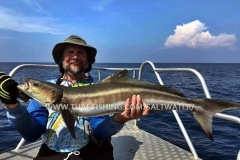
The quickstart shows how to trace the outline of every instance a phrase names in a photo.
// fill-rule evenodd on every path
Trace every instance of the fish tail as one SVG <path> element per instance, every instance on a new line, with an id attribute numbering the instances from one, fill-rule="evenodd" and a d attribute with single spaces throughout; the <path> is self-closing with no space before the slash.
<path id="1" fill-rule="evenodd" d="M 216 99 L 193 99 L 193 101 L 197 102 L 200 107 L 199 108 L 201 109 L 195 109 L 191 111 L 197 122 L 200 126 L 203 132 L 209 139 L 213 141 L 212 126 L 212 118 L 215 114 L 226 110 L 233 109 L 240 109 L 240 104 L 228 101 Z"/>

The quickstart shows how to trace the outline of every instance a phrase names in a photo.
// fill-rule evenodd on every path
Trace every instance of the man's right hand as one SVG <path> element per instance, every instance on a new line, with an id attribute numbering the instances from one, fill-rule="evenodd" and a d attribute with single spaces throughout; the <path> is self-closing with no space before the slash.
<path id="1" fill-rule="evenodd" d="M 17 105 L 17 94 L 18 90 L 17 87 L 18 83 L 9 76 L 6 74 L 2 72 L 0 72 L 0 99 L 6 106 L 7 107 L 11 108 Z"/>

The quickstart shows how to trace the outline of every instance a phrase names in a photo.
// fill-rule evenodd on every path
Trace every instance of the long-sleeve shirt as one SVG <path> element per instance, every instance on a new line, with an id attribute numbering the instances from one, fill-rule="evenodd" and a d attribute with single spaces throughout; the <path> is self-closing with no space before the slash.
<path id="1" fill-rule="evenodd" d="M 8 108 L 7 111 L 7 116 L 10 122 L 22 136 L 25 140 L 32 141 L 33 141 L 39 138 L 42 134 L 46 134 L 46 126 L 49 126 L 50 124 L 47 125 L 50 113 L 49 114 L 49 110 L 42 106 L 34 100 L 30 100 L 30 102 L 27 109 L 19 103 L 17 107 L 13 108 Z M 100 138 L 105 138 L 115 134 L 116 133 L 123 127 L 123 124 L 119 123 L 115 121 L 113 116 L 101 116 L 99 117 L 92 117 L 86 120 L 91 123 L 90 124 L 94 135 Z M 61 151 L 70 151 L 74 149 L 64 150 L 58 148 L 54 150 Z M 76 137 L 80 139 L 85 137 Z M 45 141 L 47 141 L 46 139 L 49 137 L 45 137 Z M 78 119 L 82 121 L 82 118 Z M 74 139 L 73 142 L 75 142 Z"/>
<path id="2" fill-rule="evenodd" d="M 48 114 L 48 110 L 44 107 L 40 105 L 35 101 L 34 100 L 30 100 L 30 104 L 34 104 L 35 105 L 31 105 L 27 108 L 23 106 L 19 103 L 17 107 L 13 108 L 7 108 L 7 116 L 11 125 L 15 127 L 15 128 L 22 136 L 25 140 L 30 141 L 34 141 L 40 137 L 46 130 L 46 126 Z M 104 138 L 109 137 L 113 135 L 119 131 L 123 126 L 124 125 L 115 121 L 113 116 L 101 116 L 99 117 L 92 117 L 90 118 L 90 122 L 94 135 L 95 135 L 100 138 Z"/>

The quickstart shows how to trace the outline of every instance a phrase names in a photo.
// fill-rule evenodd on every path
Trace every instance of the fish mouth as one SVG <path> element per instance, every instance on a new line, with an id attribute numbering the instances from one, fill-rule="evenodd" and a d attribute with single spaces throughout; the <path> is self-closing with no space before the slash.
<path id="1" fill-rule="evenodd" d="M 31 80 L 27 78 L 23 78 L 24 85 L 19 85 L 16 87 L 22 91 L 27 91 L 28 90 L 30 85 L 29 86 L 30 81 Z"/>
<path id="2" fill-rule="evenodd" d="M 17 88 L 21 91 L 27 95 L 32 98 L 33 96 L 30 90 L 31 86 L 31 79 L 27 78 L 23 78 L 23 80 L 24 84 L 22 85 L 17 85 Z"/>

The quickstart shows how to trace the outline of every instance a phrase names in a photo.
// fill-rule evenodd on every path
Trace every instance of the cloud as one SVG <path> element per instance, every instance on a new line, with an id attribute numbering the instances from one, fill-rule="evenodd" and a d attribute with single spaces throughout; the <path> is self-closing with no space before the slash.
<path id="1" fill-rule="evenodd" d="M 23 0 L 21 1 L 30 7 L 33 8 L 37 10 L 44 11 L 42 7 L 35 1 L 31 0 Z"/>
<path id="2" fill-rule="evenodd" d="M 40 4 L 35 1 L 37 0 L 21 0 L 21 2 L 27 6 L 28 6 L 28 11 L 30 8 L 31 11 L 29 12 L 33 12 L 49 16 L 51 14 L 47 11 L 43 9 L 45 8 L 42 8 Z"/>
<path id="3" fill-rule="evenodd" d="M 1 6 L 0 7 L 0 29 L 4 29 L 17 31 L 22 32 L 33 32 L 44 33 L 59 34 L 63 34 L 61 30 L 60 32 L 60 26 L 55 24 L 59 20 L 55 18 L 43 17 L 35 17 L 22 15 L 22 14 L 11 9 Z"/>
<path id="4" fill-rule="evenodd" d="M 91 3 L 91 7 L 93 11 L 99 11 L 99 12 L 104 10 L 106 6 L 107 5 L 114 2 L 116 0 L 96 0 L 91 2 L 94 2 L 92 3 Z"/>
<path id="5" fill-rule="evenodd" d="M 209 31 L 203 31 L 207 29 L 207 28 L 204 23 L 200 22 L 199 20 L 195 20 L 195 21 L 185 24 L 181 25 L 177 25 L 173 35 L 170 35 L 167 39 L 164 45 L 167 48 L 183 47 L 194 48 L 204 48 L 223 47 L 227 47 L 231 49 L 235 48 L 235 43 L 237 40 L 236 36 L 234 34 L 230 34 L 222 33 L 221 34 L 217 36 L 213 36 Z"/>

